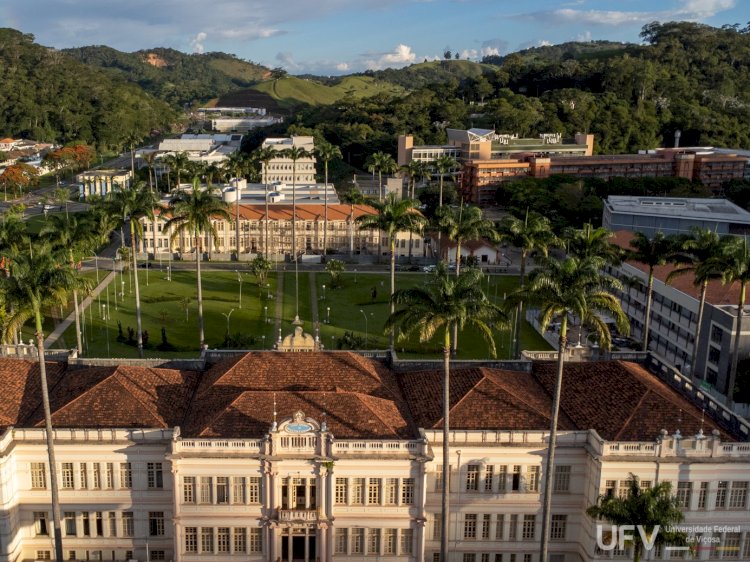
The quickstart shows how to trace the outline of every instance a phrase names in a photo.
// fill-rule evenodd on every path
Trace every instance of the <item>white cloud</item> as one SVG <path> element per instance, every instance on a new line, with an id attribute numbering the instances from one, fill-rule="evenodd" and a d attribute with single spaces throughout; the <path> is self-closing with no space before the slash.
<path id="1" fill-rule="evenodd" d="M 499 56 L 508 51 L 508 42 L 502 39 L 494 38 L 482 42 L 479 52 L 482 57 L 487 56 Z"/>
<path id="2" fill-rule="evenodd" d="M 701 21 L 714 16 L 719 13 L 733 8 L 736 4 L 736 0 L 682 0 L 675 8 L 670 10 L 650 11 L 598 10 L 583 10 L 568 8 L 522 14 L 516 17 L 524 19 L 531 19 L 554 25 L 569 23 L 588 25 L 617 26 L 632 24 L 644 24 L 656 20 L 662 21 L 679 20 Z"/>
<path id="3" fill-rule="evenodd" d="M 203 44 L 207 37 L 207 34 L 204 32 L 200 32 L 190 41 L 190 45 L 193 52 L 200 54 L 204 52 L 204 44 Z"/>
<path id="4" fill-rule="evenodd" d="M 412 50 L 410 46 L 404 44 L 400 44 L 395 47 L 393 51 L 384 53 L 375 53 L 365 54 L 361 56 L 363 66 L 368 69 L 373 70 L 380 70 L 386 68 L 398 68 L 417 62 L 417 56 Z"/>
<path id="5" fill-rule="evenodd" d="M 221 37 L 234 40 L 243 40 L 250 41 L 258 39 L 267 38 L 285 33 L 284 31 L 274 28 L 257 28 L 247 27 L 249 28 L 231 29 L 225 30 L 219 33 Z"/>
<path id="6" fill-rule="evenodd" d="M 349 70 L 350 69 L 349 64 L 345 62 L 340 62 L 342 63 L 337 63 L 335 66 L 336 70 L 340 72 L 345 72 Z"/>
<path id="7" fill-rule="evenodd" d="M 592 35 L 590 31 L 584 31 L 584 32 L 577 34 L 575 38 L 575 41 L 582 42 L 588 42 L 592 41 Z"/>

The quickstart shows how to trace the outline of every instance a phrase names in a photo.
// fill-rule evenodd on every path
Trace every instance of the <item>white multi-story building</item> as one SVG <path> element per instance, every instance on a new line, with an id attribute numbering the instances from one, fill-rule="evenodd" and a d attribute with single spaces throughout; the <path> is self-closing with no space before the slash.
<path id="1" fill-rule="evenodd" d="M 442 439 L 440 370 L 412 371 L 408 363 L 389 364 L 347 352 L 305 353 L 259 352 L 238 355 L 197 371 L 194 360 L 185 370 L 131 366 L 87 367 L 50 363 L 48 369 L 63 517 L 62 536 L 64 555 L 71 560 L 276 561 L 379 560 L 433 562 L 439 551 Z M 570 364 L 563 393 L 553 489 L 550 560 L 556 562 L 601 562 L 628 557 L 627 551 L 606 552 L 596 548 L 596 523 L 584 513 L 602 495 L 623 495 L 629 473 L 639 476 L 643 487 L 669 480 L 684 509 L 686 525 L 707 527 L 700 539 L 717 548 L 700 550 L 697 560 L 750 560 L 750 447 L 747 424 L 709 400 L 705 414 L 686 397 L 636 363 L 604 362 Z M 453 372 L 449 542 L 451 562 L 538 562 L 541 508 L 554 365 L 519 363 L 520 372 L 488 367 L 458 368 Z M 0 358 L 0 380 L 6 391 L 0 412 L 4 432 L 0 441 L 0 561 L 50 559 L 54 553 L 47 458 L 35 362 Z M 677 373 L 660 364 L 652 365 L 671 382 Z M 651 560 L 682 559 L 662 548 Z"/>
<path id="2" fill-rule="evenodd" d="M 239 208 L 240 238 L 240 256 L 265 252 L 266 223 L 268 223 L 268 253 L 273 256 L 283 256 L 292 253 L 292 224 L 293 206 L 289 204 L 270 204 L 267 220 L 264 204 L 251 205 L 241 204 Z M 375 209 L 366 205 L 328 204 L 328 250 L 336 253 L 347 254 L 387 255 L 389 249 L 387 237 L 377 229 L 360 230 L 356 219 L 362 216 L 375 213 Z M 177 253 L 184 255 L 195 251 L 195 237 L 185 235 L 172 238 L 173 227 L 167 227 L 168 214 L 158 214 L 155 220 L 141 219 L 143 227 L 143 236 L 139 241 L 139 251 L 152 254 Z M 323 204 L 296 204 L 296 246 L 299 252 L 311 254 L 323 254 L 326 210 Z M 218 218 L 213 221 L 218 237 L 213 241 L 208 233 L 201 236 L 204 252 L 228 253 L 236 251 L 236 227 L 234 222 Z M 409 257 L 409 243 L 412 247 L 411 256 L 422 258 L 427 250 L 421 235 L 399 232 L 396 236 L 396 256 Z M 228 211 L 234 217 L 236 211 L 233 205 Z"/>
<path id="3" fill-rule="evenodd" d="M 315 184 L 315 173 L 314 138 L 307 136 L 293 136 L 288 138 L 267 138 L 262 142 L 262 147 L 270 147 L 279 152 L 279 155 L 270 161 L 267 168 L 263 173 L 263 181 L 269 183 L 277 182 L 289 184 Z M 310 155 L 299 159 L 295 162 L 284 154 L 284 151 L 293 147 L 301 148 L 307 151 Z"/>
<path id="4" fill-rule="evenodd" d="M 668 276 L 674 269 L 674 265 L 665 265 L 654 268 L 653 301 L 651 311 L 649 339 L 649 349 L 666 359 L 668 363 L 690 376 L 706 390 L 725 397 L 728 391 L 728 382 L 735 335 L 738 329 L 737 310 L 740 290 L 737 284 L 724 285 L 720 280 L 712 280 L 708 286 L 699 343 L 694 338 L 698 317 L 700 288 L 694 284 L 694 277 L 689 273 L 666 283 Z M 642 340 L 648 278 L 648 267 L 632 260 L 606 269 L 623 283 L 623 289 L 617 292 L 624 311 L 630 320 L 631 336 L 638 341 Z M 746 355 L 750 349 L 750 304 L 745 309 L 739 341 L 741 353 Z M 614 242 L 622 248 L 629 248 L 632 232 L 620 231 L 615 233 Z M 690 364 L 694 349 L 697 344 L 696 365 Z"/>

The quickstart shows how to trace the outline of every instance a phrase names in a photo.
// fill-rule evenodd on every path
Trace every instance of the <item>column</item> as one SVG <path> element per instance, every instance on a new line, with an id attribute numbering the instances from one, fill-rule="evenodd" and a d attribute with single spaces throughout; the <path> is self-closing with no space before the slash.
<path id="1" fill-rule="evenodd" d="M 305 528 L 304 545 L 304 558 L 305 562 L 308 562 L 310 559 L 309 554 L 309 529 Z"/>
<path id="2" fill-rule="evenodd" d="M 426 515 L 425 510 L 427 483 L 426 461 L 420 460 L 416 464 L 417 472 L 415 479 L 414 504 L 417 509 L 417 513 L 415 529 L 415 548 L 416 560 L 422 562 L 425 558 L 425 531 Z"/>
<path id="3" fill-rule="evenodd" d="M 305 500 L 304 509 L 309 510 L 311 505 L 310 500 L 310 478 L 304 478 L 305 492 Z"/>
<path id="4" fill-rule="evenodd" d="M 293 536 L 292 530 L 291 528 L 287 528 L 288 536 L 287 534 L 288 550 L 288 562 L 292 562 L 293 558 L 293 540 L 292 536 Z"/>
<path id="5" fill-rule="evenodd" d="M 330 533 L 330 525 L 325 525 L 327 526 L 319 528 L 317 535 L 317 549 L 316 556 L 320 561 L 325 562 L 329 562 L 328 552 L 330 552 L 328 548 L 327 540 Z"/>
<path id="6" fill-rule="evenodd" d="M 268 562 L 275 562 L 277 555 L 277 546 L 276 542 L 277 538 L 273 528 L 268 523 L 266 529 L 268 556 Z"/>
<path id="7" fill-rule="evenodd" d="M 317 512 L 321 514 L 324 518 L 327 517 L 327 481 L 326 483 L 327 475 L 327 471 L 319 464 L 317 483 L 315 497 L 315 503 Z M 323 474 L 325 470 L 326 474 Z"/>

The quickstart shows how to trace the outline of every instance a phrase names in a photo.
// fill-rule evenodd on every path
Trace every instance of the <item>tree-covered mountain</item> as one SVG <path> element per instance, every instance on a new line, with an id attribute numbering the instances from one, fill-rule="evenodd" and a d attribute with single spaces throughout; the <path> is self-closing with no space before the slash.
<path id="1" fill-rule="evenodd" d="M 187 54 L 173 49 L 159 48 L 128 53 L 105 46 L 90 46 L 63 50 L 63 52 L 88 65 L 101 68 L 138 85 L 151 94 L 164 100 L 176 107 L 205 102 L 211 99 L 252 85 L 270 75 L 270 71 L 264 67 L 238 58 L 232 55 L 218 52 L 202 54 Z"/>
<path id="2" fill-rule="evenodd" d="M 436 83 L 413 86 L 404 96 L 381 95 L 356 102 L 338 101 L 335 106 L 313 108 L 296 115 L 295 130 L 309 130 L 341 146 L 358 166 L 365 155 L 380 150 L 395 153 L 398 134 L 413 133 L 416 143 L 445 143 L 445 128 L 484 127 L 528 137 L 547 132 L 559 132 L 569 138 L 577 132 L 594 133 L 596 152 L 614 154 L 672 145 L 675 131 L 682 130 L 682 145 L 750 148 L 750 28 L 727 26 L 720 28 L 689 22 L 652 23 L 643 28 L 643 45 L 596 43 L 588 50 L 577 43 L 507 55 L 496 66 L 455 60 L 415 65 L 399 70 L 384 71 L 373 75 L 407 85 L 411 77 L 427 69 L 441 74 Z M 459 62 L 464 75 L 446 79 L 446 69 Z"/>
<path id="3" fill-rule="evenodd" d="M 43 141 L 64 143 L 72 141 L 83 141 L 104 150 L 118 150 L 132 139 L 141 139 L 160 131 L 167 131 L 176 118 L 175 112 L 164 102 L 148 94 L 137 86 L 81 63 L 59 51 L 36 44 L 33 36 L 11 29 L 0 29 L 0 81 L 2 88 L 0 95 L 0 133 L 4 136 L 25 137 Z"/>

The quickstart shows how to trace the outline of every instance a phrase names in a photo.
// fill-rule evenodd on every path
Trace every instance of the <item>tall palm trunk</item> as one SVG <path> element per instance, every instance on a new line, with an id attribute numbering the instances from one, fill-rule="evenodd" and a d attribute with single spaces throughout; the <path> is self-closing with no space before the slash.
<path id="1" fill-rule="evenodd" d="M 202 294 L 201 264 L 202 252 L 202 243 L 200 237 L 200 233 L 196 231 L 196 261 L 197 283 L 198 309 L 199 339 L 201 353 L 203 350 L 205 341 L 204 328 Z"/>
<path id="2" fill-rule="evenodd" d="M 648 351 L 650 323 L 650 317 L 652 305 L 654 275 L 653 268 L 650 268 L 649 273 L 647 289 L 646 309 L 645 310 L 643 333 L 643 342 L 642 340 L 643 351 Z"/>
<path id="3" fill-rule="evenodd" d="M 328 243 L 327 239 L 328 229 L 328 192 L 327 188 L 328 184 L 328 163 L 326 160 L 324 164 L 325 176 L 325 188 L 324 211 L 324 225 L 323 248 L 323 255 L 326 256 L 327 255 Z"/>
<path id="4" fill-rule="evenodd" d="M 517 311 L 514 328 L 514 356 L 516 359 L 520 358 L 520 333 L 522 324 L 523 312 L 523 302 L 520 300 L 517 306 Z M 527 256 L 526 251 L 522 251 L 521 254 L 520 270 L 519 283 L 520 289 L 523 289 L 525 282 L 525 276 Z"/>
<path id="5" fill-rule="evenodd" d="M 456 277 L 460 276 L 460 270 L 461 262 L 460 258 L 461 254 L 461 239 L 460 237 L 455 241 L 457 242 L 456 253 Z M 457 354 L 458 340 L 458 325 L 456 324 L 453 328 L 453 335 L 452 350 L 454 355 Z"/>
<path id="6" fill-rule="evenodd" d="M 349 227 L 350 225 L 350 256 L 354 256 L 354 203 L 351 203 L 350 222 Z"/>
<path id="7" fill-rule="evenodd" d="M 236 258 L 239 263 L 241 247 L 240 242 L 240 200 L 239 181 L 238 179 L 235 189 L 235 194 L 236 198 L 235 205 L 235 218 L 236 226 L 235 224 L 236 236 Z"/>
<path id="8" fill-rule="evenodd" d="M 43 331 L 42 326 L 42 319 L 40 310 L 34 310 L 36 329 L 37 348 L 39 363 L 42 397 L 45 421 L 45 433 L 50 471 L 50 480 L 53 526 L 53 533 L 55 548 L 55 558 L 58 562 L 63 560 L 63 551 L 61 527 L 61 514 L 56 467 L 53 432 L 48 387 L 47 382 Z"/>
<path id="9" fill-rule="evenodd" d="M 382 202 L 383 200 L 383 196 L 382 175 L 382 170 L 378 169 L 379 187 L 379 202 L 383 203 Z"/>
<path id="10" fill-rule="evenodd" d="M 80 355 L 83 351 L 81 331 L 80 312 L 79 302 L 78 297 L 78 292 L 75 288 L 72 293 L 73 293 L 74 310 L 75 322 L 75 326 L 77 346 L 77 350 Z M 75 264 L 73 255 L 71 250 L 70 254 L 70 260 L 71 268 L 75 268 Z"/>
<path id="11" fill-rule="evenodd" d="M 691 376 L 697 379 L 696 366 L 698 349 L 700 341 L 702 323 L 703 319 L 706 296 L 708 283 L 707 280 L 702 283 L 700 297 L 696 328 L 694 338 L 694 346 L 691 358 Z"/>
<path id="12" fill-rule="evenodd" d="M 731 367 L 727 387 L 727 404 L 730 409 L 734 403 L 733 397 L 739 357 L 739 351 L 740 337 L 742 329 L 742 320 L 744 316 L 744 307 L 746 295 L 746 283 L 741 281 L 737 317 L 737 325 L 735 329 Z"/>
<path id="13" fill-rule="evenodd" d="M 138 346 L 139 357 L 144 358 L 142 332 L 141 305 L 140 300 L 138 274 L 137 262 L 135 229 L 133 220 L 130 220 L 130 230 L 133 265 L 133 270 L 135 292 L 136 308 L 137 336 L 137 348 Z"/>
<path id="14" fill-rule="evenodd" d="M 545 479 L 543 491 L 543 498 L 542 531 L 540 553 L 540 562 L 546 562 L 548 558 L 548 549 L 551 509 L 552 492 L 554 469 L 554 459 L 556 450 L 557 430 L 565 356 L 567 344 L 567 312 L 561 319 L 558 356 L 557 374 L 553 399 L 549 441 L 545 472 Z"/>
<path id="15" fill-rule="evenodd" d="M 267 168 L 267 164 L 265 164 L 264 168 L 265 172 L 264 192 L 265 190 L 265 204 L 264 239 L 264 248 L 266 259 L 270 258 L 269 257 L 269 234 L 268 230 L 269 224 L 269 206 L 268 195 Z"/>
<path id="16" fill-rule="evenodd" d="M 449 499 L 450 489 L 450 464 L 449 441 L 450 393 L 450 356 L 451 344 L 450 327 L 446 327 L 444 336 L 443 357 L 444 372 L 443 383 L 443 454 L 442 477 L 441 504 L 441 544 L 440 548 L 441 558 L 441 562 L 448 562 L 448 540 L 450 515 L 449 514 L 450 503 Z"/>
<path id="17" fill-rule="evenodd" d="M 413 249 L 413 232 L 409 231 L 409 246 L 408 263 L 410 264 L 412 263 Z M 415 181 L 412 177 L 411 182 L 410 198 L 414 200 L 414 185 Z"/>
<path id="18" fill-rule="evenodd" d="M 393 315 L 395 311 L 395 303 L 393 299 L 395 292 L 395 265 L 396 233 L 394 232 L 392 236 L 389 236 L 390 264 L 390 314 Z M 395 346 L 395 335 L 392 329 L 389 336 L 389 349 L 394 352 Z"/>
<path id="19" fill-rule="evenodd" d="M 293 205 L 292 228 L 292 250 L 295 268 L 295 320 L 299 320 L 299 294 L 298 271 L 298 266 L 296 238 L 296 159 L 293 162 Z"/>

